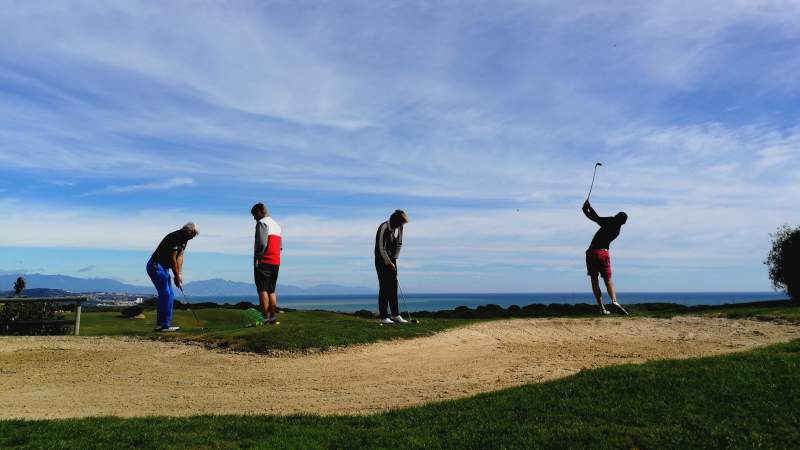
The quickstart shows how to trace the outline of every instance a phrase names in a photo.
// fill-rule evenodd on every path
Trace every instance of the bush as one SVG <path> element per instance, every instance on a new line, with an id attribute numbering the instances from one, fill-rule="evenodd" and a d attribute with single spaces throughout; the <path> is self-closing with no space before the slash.
<path id="1" fill-rule="evenodd" d="M 143 313 L 144 309 L 141 305 L 134 305 L 125 308 L 120 311 L 122 312 L 120 312 L 122 316 L 130 318 L 131 317 L 135 317 Z"/>
<path id="2" fill-rule="evenodd" d="M 62 309 L 60 305 L 50 302 L 43 302 L 41 303 L 8 303 L 0 307 L 0 334 L 5 335 L 31 335 L 64 334 L 69 325 L 55 324 L 28 323 L 31 322 L 54 320 L 62 320 L 63 316 L 58 312 Z"/>
<path id="3" fill-rule="evenodd" d="M 372 311 L 366 310 L 358 310 L 353 313 L 354 316 L 359 317 L 366 318 L 370 318 L 370 319 L 375 317 L 375 315 Z"/>
<path id="4" fill-rule="evenodd" d="M 796 228 L 792 228 L 787 225 L 784 225 L 778 228 L 777 232 L 771 235 L 773 239 L 772 246 L 769 254 L 764 262 L 769 267 L 769 277 L 775 289 L 785 291 L 794 301 L 800 301 L 800 227 Z"/>

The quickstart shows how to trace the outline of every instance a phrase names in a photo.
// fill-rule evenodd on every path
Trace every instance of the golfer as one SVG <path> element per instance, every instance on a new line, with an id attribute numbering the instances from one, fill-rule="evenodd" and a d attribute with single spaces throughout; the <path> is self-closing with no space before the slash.
<path id="1" fill-rule="evenodd" d="M 257 203 L 251 209 L 251 214 L 256 222 L 254 252 L 254 277 L 260 303 L 265 320 L 264 324 L 275 325 L 279 323 L 276 319 L 277 309 L 276 282 L 278 278 L 282 245 L 281 228 L 269 214 L 267 207 L 262 203 Z"/>
<path id="2" fill-rule="evenodd" d="M 403 229 L 404 224 L 408 223 L 408 217 L 403 210 L 395 210 L 387 221 L 383 222 L 377 230 L 374 254 L 375 258 L 375 265 L 379 283 L 379 293 L 378 298 L 379 310 L 382 324 L 407 323 L 402 317 L 399 312 L 397 292 L 398 288 L 397 271 L 397 260 L 402 245 Z M 392 316 L 390 317 L 387 310 L 387 305 L 391 308 Z"/>
<path id="3" fill-rule="evenodd" d="M 188 241 L 199 235 L 199 228 L 195 223 L 189 222 L 180 229 L 170 233 L 164 237 L 147 263 L 147 272 L 158 293 L 157 312 L 155 331 L 160 332 L 173 332 L 180 329 L 176 326 L 171 326 L 174 298 L 174 293 L 171 285 L 170 268 L 174 276 L 175 287 L 182 288 L 182 269 L 185 249 Z"/>
<path id="4" fill-rule="evenodd" d="M 600 226 L 593 238 L 589 247 L 586 251 L 586 263 L 588 275 L 591 279 L 592 289 L 597 302 L 603 315 L 611 314 L 606 310 L 602 300 L 602 295 L 598 277 L 602 276 L 612 304 L 627 316 L 627 312 L 617 301 L 616 293 L 612 278 L 612 272 L 609 251 L 610 244 L 620 234 L 621 228 L 627 221 L 628 215 L 622 211 L 612 217 L 600 217 L 587 200 L 583 205 L 582 210 L 585 215 Z"/>

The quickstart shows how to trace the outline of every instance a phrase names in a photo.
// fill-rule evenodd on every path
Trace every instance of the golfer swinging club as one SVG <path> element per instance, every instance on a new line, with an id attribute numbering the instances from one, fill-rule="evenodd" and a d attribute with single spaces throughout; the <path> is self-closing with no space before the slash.
<path id="1" fill-rule="evenodd" d="M 383 222 L 377 230 L 374 254 L 375 258 L 375 265 L 379 283 L 379 294 L 378 299 L 381 324 L 408 323 L 400 314 L 398 304 L 398 286 L 396 262 L 402 245 L 403 229 L 404 224 L 408 223 L 408 217 L 403 210 L 395 210 L 387 221 Z M 387 306 L 391 308 L 392 317 L 390 317 L 387 310 Z"/>
<path id="2" fill-rule="evenodd" d="M 173 332 L 179 330 L 179 327 L 171 325 L 173 311 L 174 297 L 169 270 L 174 274 L 174 283 L 177 288 L 182 288 L 182 271 L 184 252 L 188 241 L 199 235 L 199 227 L 190 221 L 180 229 L 170 233 L 164 237 L 147 263 L 147 272 L 158 293 L 156 325 L 154 329 L 157 332 Z"/>
<path id="3" fill-rule="evenodd" d="M 282 243 L 281 228 L 269 214 L 267 207 L 262 203 L 257 203 L 251 209 L 251 214 L 256 222 L 254 252 L 254 279 L 266 325 L 277 325 L 277 304 L 276 285 L 279 272 Z"/>
<path id="4" fill-rule="evenodd" d="M 611 279 L 612 275 L 609 247 L 611 242 L 619 235 L 622 225 L 627 223 L 627 213 L 621 212 L 612 217 L 600 217 L 587 201 L 583 203 L 582 211 L 589 219 L 600 225 L 600 229 L 596 232 L 586 253 L 587 274 L 591 277 L 592 290 L 603 315 L 611 314 L 606 310 L 602 300 L 602 296 L 598 276 L 602 276 L 612 304 L 627 316 L 627 312 L 617 301 L 615 288 Z"/>

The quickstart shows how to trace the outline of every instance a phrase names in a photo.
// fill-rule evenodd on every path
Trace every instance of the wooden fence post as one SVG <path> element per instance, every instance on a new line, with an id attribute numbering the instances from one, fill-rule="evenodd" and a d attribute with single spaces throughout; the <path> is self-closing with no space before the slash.
<path id="1" fill-rule="evenodd" d="M 80 322 L 82 305 L 82 301 L 78 299 L 76 309 L 75 327 L 74 325 L 75 331 L 75 336 L 79 336 L 80 330 Z"/>

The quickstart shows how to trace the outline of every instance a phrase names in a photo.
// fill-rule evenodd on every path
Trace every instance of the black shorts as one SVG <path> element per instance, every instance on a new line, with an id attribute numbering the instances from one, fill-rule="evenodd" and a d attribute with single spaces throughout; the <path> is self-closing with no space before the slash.
<path id="1" fill-rule="evenodd" d="M 254 269 L 254 275 L 257 291 L 262 292 L 273 293 L 275 292 L 279 271 L 279 265 L 276 265 L 261 263 Z"/>

